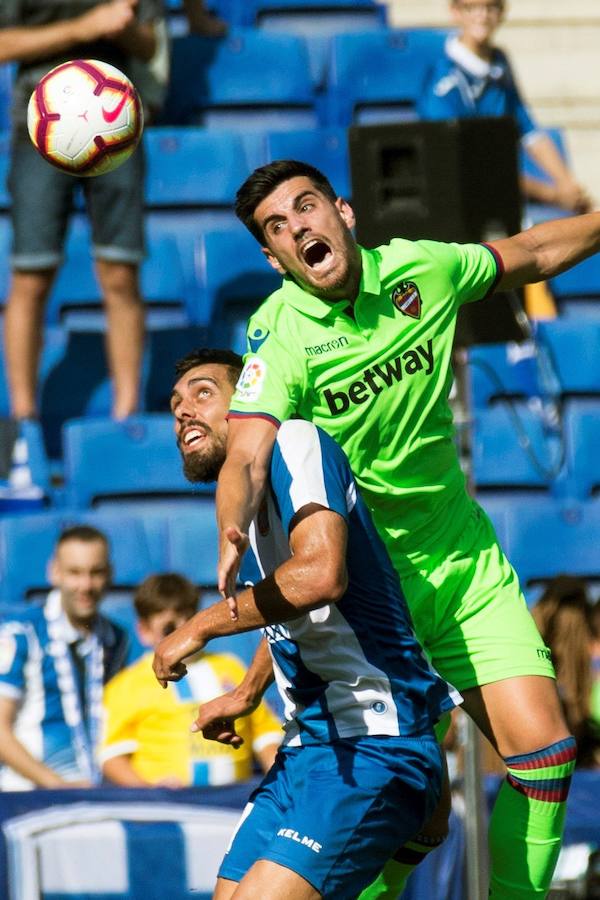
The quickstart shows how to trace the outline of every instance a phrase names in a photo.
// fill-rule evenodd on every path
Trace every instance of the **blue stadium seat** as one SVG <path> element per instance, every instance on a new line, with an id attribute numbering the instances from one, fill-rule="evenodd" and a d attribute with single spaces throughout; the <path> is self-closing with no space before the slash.
<path id="1" fill-rule="evenodd" d="M 4 604 L 16 604 L 21 602 L 31 593 L 39 594 L 50 587 L 47 578 L 47 564 L 52 555 L 58 537 L 63 529 L 76 524 L 88 524 L 98 528 L 106 534 L 110 541 L 113 566 L 113 584 L 132 588 L 150 572 L 164 570 L 164 541 L 151 541 L 144 524 L 144 518 L 125 515 L 119 512 L 61 510 L 20 516 L 7 516 L 0 521 L 0 601 Z"/>
<path id="2" fill-rule="evenodd" d="M 0 66 L 0 131 L 9 130 L 11 123 L 10 111 L 12 102 L 12 92 L 15 68 L 15 63 L 5 63 Z"/>
<path id="3" fill-rule="evenodd" d="M 535 393 L 537 385 L 536 351 L 533 342 L 527 341 L 520 344 L 512 342 L 499 344 L 475 345 L 468 350 L 468 370 L 472 403 L 476 407 L 486 407 L 496 399 L 505 397 L 522 398 L 530 396 Z"/>
<path id="4" fill-rule="evenodd" d="M 9 155 L 10 133 L 6 132 L 0 131 L 0 210 L 7 210 L 10 206 L 10 199 L 7 182 L 9 163 Z"/>
<path id="5" fill-rule="evenodd" d="M 140 277 L 142 295 L 146 305 L 147 326 L 151 328 L 186 324 L 191 321 L 191 312 L 195 307 L 194 263 L 193 236 L 190 229 L 183 228 L 175 235 L 167 223 L 154 218 L 147 221 L 147 256 L 141 266 Z M 100 286 L 95 274 L 91 250 L 91 235 L 88 221 L 81 216 L 75 215 L 68 236 L 64 264 L 59 272 L 48 303 L 46 321 L 48 325 L 63 325 L 72 330 L 105 330 L 105 316 Z"/>
<path id="6" fill-rule="evenodd" d="M 266 156 L 268 161 L 279 159 L 297 159 L 309 163 L 319 169 L 329 178 L 336 193 L 345 198 L 351 198 L 351 182 L 346 129 L 333 127 L 320 129 L 292 130 L 285 132 L 274 132 L 266 134 Z"/>
<path id="7" fill-rule="evenodd" d="M 119 423 L 108 419 L 83 419 L 67 422 L 63 429 L 64 471 L 66 496 L 73 507 L 84 508 L 93 505 L 106 505 L 127 498 L 141 503 L 162 497 L 178 497 L 191 495 L 192 487 L 183 476 L 180 455 L 175 442 L 172 416 L 157 413 L 136 416 Z"/>
<path id="8" fill-rule="evenodd" d="M 10 262 L 12 235 L 10 223 L 7 217 L 0 216 L 0 306 L 4 306 L 8 294 L 10 282 Z"/>
<path id="9" fill-rule="evenodd" d="M 548 488 L 560 472 L 560 449 L 545 431 L 541 417 L 523 403 L 504 403 L 485 409 L 475 410 L 472 433 L 472 476 L 478 490 L 505 488 L 521 489 L 525 488 L 540 489 Z"/>
<path id="10" fill-rule="evenodd" d="M 441 51 L 445 32 L 425 29 L 404 30 L 388 30 L 339 35 L 332 39 L 325 112 L 326 124 L 346 127 L 353 124 L 416 119 L 415 105 L 432 59 Z"/>
<path id="11" fill-rule="evenodd" d="M 546 580 L 562 573 L 593 578 L 600 576 L 600 557 L 598 550 L 600 543 L 600 502 L 595 500 L 577 504 L 565 504 L 548 497 L 529 497 L 528 502 L 508 509 L 506 521 L 507 544 L 505 548 L 524 586 L 533 581 Z"/>
<path id="12" fill-rule="evenodd" d="M 193 507 L 181 512 L 169 514 L 166 519 L 166 556 L 169 570 L 178 572 L 184 575 L 194 583 L 208 588 L 216 585 L 218 549 L 218 534 L 215 513 L 214 503 L 205 498 L 205 502 L 199 502 Z"/>
<path id="13" fill-rule="evenodd" d="M 146 202 L 151 207 L 210 207 L 233 206 L 237 189 L 250 173 L 250 168 L 246 162 L 243 141 L 238 133 L 224 131 L 208 132 L 204 129 L 190 126 L 146 128 L 145 141 L 147 159 Z"/>
<path id="14" fill-rule="evenodd" d="M 267 295 L 280 286 L 282 277 L 273 270 L 264 257 L 256 240 L 242 225 L 226 231 L 212 231 L 199 235 L 198 244 L 200 298 L 203 311 L 197 315 L 196 322 L 224 323 L 242 317 L 245 321 Z"/>
<path id="15" fill-rule="evenodd" d="M 173 41 L 170 82 L 163 114 L 166 124 L 196 124 L 211 128 L 243 131 L 270 128 L 311 127 L 316 124 L 313 87 L 309 75 L 308 51 L 304 39 L 294 36 L 239 30 L 220 42 L 191 35 Z"/>
<path id="16" fill-rule="evenodd" d="M 550 280 L 550 288 L 559 306 L 561 314 L 577 319 L 581 318 L 582 313 L 589 313 L 595 318 L 600 318 L 600 255 L 596 254 L 565 272 Z"/>
<path id="17" fill-rule="evenodd" d="M 538 323 L 538 330 L 540 338 L 549 349 L 555 366 L 562 393 L 568 395 L 600 395 L 600 319 L 579 321 L 574 319 L 558 319 Z"/>
<path id="18" fill-rule="evenodd" d="M 586 401 L 572 401 L 567 404 L 565 416 L 565 424 L 567 436 L 567 475 L 570 494 L 584 498 L 600 491 L 600 400 L 594 402 Z"/>

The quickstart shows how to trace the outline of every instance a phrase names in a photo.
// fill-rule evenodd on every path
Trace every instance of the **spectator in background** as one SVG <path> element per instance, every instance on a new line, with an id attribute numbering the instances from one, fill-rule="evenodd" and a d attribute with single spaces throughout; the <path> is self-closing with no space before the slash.
<path id="1" fill-rule="evenodd" d="M 26 3 L 21 0 L 4 0 L 0 5 L 0 62 L 18 61 L 13 106 L 13 134 L 9 179 L 13 233 L 12 277 L 5 317 L 5 347 L 12 413 L 17 419 L 37 416 L 36 388 L 45 303 L 62 258 L 63 246 L 76 180 L 45 162 L 34 149 L 27 133 L 26 120 L 27 102 L 38 80 L 53 67 L 74 57 L 99 59 L 111 64 L 128 74 L 131 59 L 150 60 L 155 52 L 154 21 L 162 11 L 162 0 L 67 0 L 61 3 Z M 107 353 L 114 389 L 112 413 L 117 420 L 125 418 L 137 409 L 144 326 L 144 317 L 137 270 L 144 254 L 143 233 L 143 156 L 140 148 L 119 168 L 102 176 L 81 180 L 92 224 L 94 258 L 107 312 Z"/>
<path id="2" fill-rule="evenodd" d="M 201 652 L 189 662 L 186 682 L 170 684 L 165 692 L 158 687 L 152 668 L 153 653 L 149 653 L 115 677 L 105 690 L 105 734 L 100 755 L 106 779 L 123 786 L 162 786 L 175 787 L 232 784 L 251 777 L 255 757 L 264 773 L 270 768 L 283 735 L 281 726 L 265 702 L 261 702 L 250 716 L 243 720 L 240 732 L 244 742 L 240 749 L 213 742 L 190 730 L 196 715 L 198 704 L 206 702 L 231 689 L 243 679 L 246 671 L 238 658 L 228 653 Z M 192 617 L 197 611 L 198 591 L 187 579 L 177 574 L 150 575 L 139 587 L 134 598 L 140 638 L 153 650 L 163 638 Z"/>
<path id="3" fill-rule="evenodd" d="M 3 623 L 0 629 L 0 757 L 3 767 L 0 771 L 0 790 L 23 790 L 35 787 L 55 788 L 89 786 L 99 781 L 95 758 L 101 721 L 103 684 L 123 666 L 127 653 L 127 638 L 125 632 L 98 613 L 98 606 L 109 583 L 111 571 L 108 543 L 103 533 L 89 526 L 81 525 L 66 530 L 60 536 L 48 568 L 52 590 L 43 606 L 29 608 L 17 619 Z"/>
<path id="4" fill-rule="evenodd" d="M 544 642 L 551 650 L 557 678 L 557 686 L 568 725 L 578 744 L 578 766 L 600 766 L 600 709 L 593 709 L 593 705 L 599 706 L 594 682 L 593 653 L 595 638 L 592 625 L 592 608 L 584 579 L 561 574 L 550 582 L 541 597 L 531 610 Z"/>
<path id="5" fill-rule="evenodd" d="M 522 191 L 527 198 L 577 213 L 588 212 L 592 206 L 586 192 L 576 180 L 548 135 L 538 130 L 527 107 L 522 99 L 508 59 L 504 52 L 493 44 L 493 37 L 503 18 L 505 10 L 504 0 L 450 0 L 450 13 L 458 31 L 447 39 L 444 55 L 433 68 L 419 102 L 419 114 L 422 118 L 438 120 L 484 116 L 511 116 L 515 119 L 523 146 L 528 154 L 549 177 L 549 183 L 522 175 Z"/>

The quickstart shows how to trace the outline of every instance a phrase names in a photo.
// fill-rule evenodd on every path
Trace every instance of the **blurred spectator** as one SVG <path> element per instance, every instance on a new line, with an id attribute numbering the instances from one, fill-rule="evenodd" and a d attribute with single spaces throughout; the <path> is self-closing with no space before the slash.
<path id="1" fill-rule="evenodd" d="M 534 201 L 559 207 L 568 211 L 580 213 L 590 210 L 590 200 L 586 192 L 577 182 L 548 135 L 538 130 L 520 94 L 508 59 L 504 52 L 493 44 L 493 37 L 503 19 L 505 8 L 504 0 L 450 0 L 450 14 L 458 31 L 447 39 L 444 55 L 433 68 L 419 104 L 420 117 L 434 120 L 483 116 L 511 116 L 515 119 L 522 142 L 526 151 L 551 180 L 547 182 L 529 177 L 522 176 L 522 189 L 525 196 Z"/>
<path id="2" fill-rule="evenodd" d="M 19 618 L 3 623 L 0 629 L 0 760 L 4 765 L 0 772 L 0 789 L 5 790 L 25 790 L 36 786 L 49 788 L 87 786 L 99 781 L 95 758 L 102 716 L 102 686 L 123 666 L 127 652 L 127 637 L 125 632 L 98 613 L 98 606 L 108 585 L 111 572 L 107 540 L 101 532 L 89 526 L 77 526 L 62 532 L 49 565 L 49 577 L 53 588 L 44 605 L 27 608 Z"/>
<path id="3" fill-rule="evenodd" d="M 13 231 L 12 279 L 5 316 L 5 347 L 12 413 L 17 419 L 37 416 L 36 393 L 37 371 L 43 331 L 43 308 L 62 257 L 64 239 L 77 179 L 47 164 L 37 153 L 28 137 L 26 125 L 27 102 L 38 80 L 53 67 L 73 57 L 99 59 L 111 64 L 128 74 L 131 59 L 150 60 L 155 52 L 154 21 L 162 12 L 162 0 L 70 0 L 60 3 L 24 3 L 20 0 L 4 0 L 0 6 L 0 62 L 18 61 L 13 104 L 13 135 L 8 183 L 12 204 L 11 211 Z M 144 317 L 138 279 L 138 266 L 144 255 L 143 234 L 143 156 L 140 147 L 120 168 L 99 177 L 80 179 L 92 224 L 95 263 L 107 313 L 107 354 L 114 387 L 112 414 L 119 420 L 136 411 L 138 401 L 141 357 L 143 346 Z"/>
<path id="4" fill-rule="evenodd" d="M 544 642 L 551 650 L 556 673 L 559 693 L 568 725 L 578 744 L 578 766 L 600 766 L 600 719 L 596 718 L 598 710 L 593 713 L 594 683 L 593 659 L 594 635 L 592 628 L 592 611 L 585 580 L 567 575 L 559 575 L 550 582 L 541 597 L 531 610 Z"/>
<path id="5" fill-rule="evenodd" d="M 105 777 L 116 784 L 132 787 L 158 785 L 172 787 L 230 784 L 250 778 L 253 770 L 253 754 L 264 772 L 270 768 L 282 736 L 281 725 L 263 701 L 252 714 L 238 723 L 245 744 L 239 749 L 207 740 L 199 733 L 191 733 L 190 727 L 196 716 L 198 704 L 206 702 L 230 690 L 242 680 L 246 671 L 238 658 L 230 654 L 203 652 L 187 661 L 188 674 L 184 682 L 170 683 L 164 691 L 157 684 L 152 668 L 153 653 L 150 652 L 113 679 L 105 691 L 105 735 L 100 754 Z M 151 575 L 138 588 L 134 601 L 139 620 L 138 629 L 141 640 L 153 650 L 163 637 L 172 632 L 197 612 L 198 592 L 188 580 L 177 574 Z"/>

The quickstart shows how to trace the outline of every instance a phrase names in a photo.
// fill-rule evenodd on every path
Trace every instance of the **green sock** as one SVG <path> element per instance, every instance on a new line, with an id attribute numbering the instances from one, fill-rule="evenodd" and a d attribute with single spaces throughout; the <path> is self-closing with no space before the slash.
<path id="1" fill-rule="evenodd" d="M 409 876 L 417 865 L 434 849 L 443 842 L 444 838 L 429 838 L 420 835 L 412 841 L 407 842 L 397 852 L 394 858 L 388 860 L 379 876 L 358 896 L 357 900 L 397 900 L 404 889 Z"/>
<path id="2" fill-rule="evenodd" d="M 497 798 L 490 822 L 490 843 L 491 861 L 490 900 L 539 900 L 547 895 L 560 849 L 566 809 L 566 801 L 571 775 L 574 768 L 576 751 L 574 739 L 569 738 L 534 753 L 506 759 L 508 773 Z"/>

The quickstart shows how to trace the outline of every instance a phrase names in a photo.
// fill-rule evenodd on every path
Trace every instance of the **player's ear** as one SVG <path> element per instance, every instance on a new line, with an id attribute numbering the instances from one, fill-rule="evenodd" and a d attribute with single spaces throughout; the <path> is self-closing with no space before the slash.
<path id="1" fill-rule="evenodd" d="M 270 265 L 281 275 L 284 276 L 286 272 L 285 268 L 281 264 L 268 247 L 262 247 L 262 252 L 265 256 Z"/>
<path id="2" fill-rule="evenodd" d="M 353 209 L 347 201 L 340 197 L 338 197 L 335 204 L 342 218 L 349 229 L 353 228 L 355 224 L 355 215 Z"/>

